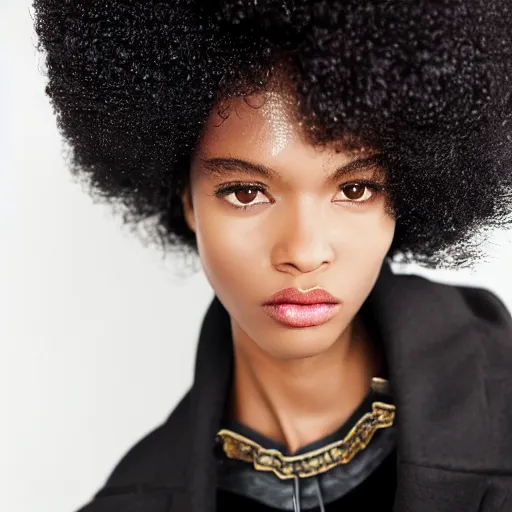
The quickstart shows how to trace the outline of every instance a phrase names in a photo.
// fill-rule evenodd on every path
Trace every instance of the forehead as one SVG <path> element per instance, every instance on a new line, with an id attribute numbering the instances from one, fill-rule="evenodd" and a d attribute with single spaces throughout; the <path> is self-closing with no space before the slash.
<path id="1" fill-rule="evenodd" d="M 203 157 L 231 156 L 235 158 L 248 159 L 274 167 L 286 167 L 305 163 L 328 167 L 332 164 L 346 163 L 355 156 L 368 153 L 365 149 L 349 152 L 342 149 L 329 146 L 319 148 L 307 142 L 301 125 L 295 116 L 296 102 L 292 95 L 284 92 L 266 92 L 246 98 L 234 98 L 224 105 L 218 106 L 212 110 L 203 131 L 198 148 L 198 153 Z"/>

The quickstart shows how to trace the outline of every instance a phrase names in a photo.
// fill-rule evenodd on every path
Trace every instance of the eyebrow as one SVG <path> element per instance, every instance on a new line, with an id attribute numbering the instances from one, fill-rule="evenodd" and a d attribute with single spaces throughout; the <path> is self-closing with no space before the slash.
<path id="1" fill-rule="evenodd" d="M 266 166 L 245 160 L 236 158 L 209 158 L 202 161 L 205 171 L 212 176 L 220 177 L 229 173 L 241 173 L 248 174 L 269 179 L 281 178 L 278 172 Z M 326 179 L 327 184 L 337 182 L 343 177 L 358 171 L 376 167 L 381 164 L 381 155 L 378 153 L 368 157 L 356 159 L 346 164 L 335 169 Z"/>

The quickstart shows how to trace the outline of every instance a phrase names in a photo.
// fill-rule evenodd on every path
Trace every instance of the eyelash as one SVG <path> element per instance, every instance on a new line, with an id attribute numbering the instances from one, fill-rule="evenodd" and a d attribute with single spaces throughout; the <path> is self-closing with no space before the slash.
<path id="1" fill-rule="evenodd" d="M 232 193 L 249 189 L 264 193 L 267 189 L 260 184 L 234 182 L 236 183 L 228 183 L 217 188 L 215 192 L 215 196 L 223 198 Z M 355 205 L 356 207 L 364 205 L 369 203 L 376 199 L 376 196 L 384 190 L 384 186 L 376 182 L 367 180 L 360 180 L 346 183 L 339 186 L 339 190 L 341 191 L 346 187 L 353 185 L 365 186 L 373 192 L 372 196 L 370 198 L 363 201 L 349 200 L 345 201 Z M 262 203 L 250 204 L 240 206 L 227 202 L 233 207 L 241 210 L 245 210 Z"/>

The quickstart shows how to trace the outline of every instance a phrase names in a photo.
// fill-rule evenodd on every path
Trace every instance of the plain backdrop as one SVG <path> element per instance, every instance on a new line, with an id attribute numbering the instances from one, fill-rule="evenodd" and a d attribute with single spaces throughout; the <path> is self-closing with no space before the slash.
<path id="1" fill-rule="evenodd" d="M 107 207 L 95 205 L 79 186 L 73 183 L 63 161 L 61 144 L 51 108 L 45 96 L 42 58 L 36 54 L 28 0 L 0 0 L 0 241 L 0 405 L 0 510 L 8 512 L 74 512 L 101 486 L 112 467 L 134 442 L 164 420 L 191 383 L 197 337 L 204 312 L 213 294 L 201 271 L 186 280 L 176 276 L 174 259 L 163 260 L 158 252 L 144 246 L 124 229 Z M 474 272 L 433 272 L 411 267 L 401 271 L 415 272 L 440 281 L 489 287 L 512 309 L 512 235 L 497 233 L 490 245 L 489 262 L 479 265 Z"/>

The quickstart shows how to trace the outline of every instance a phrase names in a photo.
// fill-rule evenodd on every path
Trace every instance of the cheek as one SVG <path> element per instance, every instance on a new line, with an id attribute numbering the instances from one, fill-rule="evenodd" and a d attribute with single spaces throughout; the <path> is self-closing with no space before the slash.
<path id="1" fill-rule="evenodd" d="M 269 255 L 269 250 L 265 245 L 265 239 L 262 235 L 261 223 L 253 227 L 244 219 L 235 219 L 231 216 L 216 211 L 214 215 L 211 208 L 202 212 L 200 208 L 196 213 L 197 225 L 196 235 L 199 253 L 206 276 L 214 289 L 220 291 L 225 288 L 237 287 L 247 283 L 252 273 L 265 266 L 265 255 Z"/>
<path id="2" fill-rule="evenodd" d="M 345 240 L 345 250 L 347 253 L 367 261 L 377 260 L 382 260 L 387 253 L 390 247 L 394 236 L 395 226 L 395 220 L 382 209 L 378 209 L 363 216 L 350 223 L 351 240 Z"/>
<path id="3" fill-rule="evenodd" d="M 361 223 L 354 226 L 350 233 L 350 240 L 346 237 L 337 251 L 339 255 L 339 261 L 344 268 L 343 273 L 346 288 L 352 290 L 351 296 L 355 305 L 359 305 L 373 287 L 379 274 L 383 262 L 392 244 L 395 228 L 395 220 L 384 212 L 374 216 L 370 216 Z"/>

